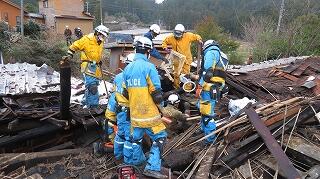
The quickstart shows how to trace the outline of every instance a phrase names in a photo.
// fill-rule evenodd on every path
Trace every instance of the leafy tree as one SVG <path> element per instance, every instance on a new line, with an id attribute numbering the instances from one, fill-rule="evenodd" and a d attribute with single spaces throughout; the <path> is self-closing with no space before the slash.
<path id="1" fill-rule="evenodd" d="M 9 28 L 8 24 L 3 21 L 0 21 L 0 51 L 2 51 L 8 48 L 9 44 L 9 38 L 6 32 L 6 30 L 7 32 Z"/>
<path id="2" fill-rule="evenodd" d="M 39 24 L 33 20 L 29 20 L 25 23 L 24 24 L 24 33 L 26 36 L 30 36 L 31 38 L 35 39 L 39 37 L 41 32 L 41 29 Z"/>
<path id="3" fill-rule="evenodd" d="M 203 39 L 204 41 L 207 40 L 212 39 L 218 42 L 220 45 L 223 51 L 226 52 L 234 51 L 239 47 L 239 43 L 231 39 L 228 35 L 224 33 L 222 28 L 217 24 L 212 16 L 208 16 L 204 18 L 196 25 L 195 30 Z"/>
<path id="4" fill-rule="evenodd" d="M 33 4 L 29 2 L 30 3 L 26 3 L 24 6 L 27 12 L 32 13 L 37 13 L 39 11 L 38 6 L 38 4 Z"/>

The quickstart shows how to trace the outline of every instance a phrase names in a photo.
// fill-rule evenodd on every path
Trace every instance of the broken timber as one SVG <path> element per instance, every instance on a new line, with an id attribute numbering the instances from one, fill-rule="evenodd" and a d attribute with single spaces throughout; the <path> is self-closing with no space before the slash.
<path id="1" fill-rule="evenodd" d="M 251 108 L 245 110 L 246 114 L 247 114 L 249 119 L 252 124 L 256 129 L 258 133 L 264 141 L 264 142 L 269 150 L 275 157 L 277 161 L 280 168 L 285 174 L 287 178 L 294 179 L 300 179 L 301 177 L 291 162 L 285 154 L 280 146 L 272 135 L 268 128 L 264 125 L 257 113 Z"/>

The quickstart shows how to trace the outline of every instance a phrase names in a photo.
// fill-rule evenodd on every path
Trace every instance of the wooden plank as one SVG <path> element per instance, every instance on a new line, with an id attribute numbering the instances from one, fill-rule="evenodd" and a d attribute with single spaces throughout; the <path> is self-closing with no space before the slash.
<path id="1" fill-rule="evenodd" d="M 42 135 L 51 133 L 63 129 L 61 128 L 51 124 L 47 124 L 40 127 L 24 131 L 19 133 L 19 134 L 12 136 L 7 136 L 0 138 L 0 147 L 7 147 L 11 145 L 15 145 L 20 142 L 33 138 L 35 138 Z"/>
<path id="2" fill-rule="evenodd" d="M 200 166 L 196 174 L 195 179 L 209 179 L 209 174 L 214 160 L 216 151 L 216 147 L 213 147 L 209 149 L 200 165 Z"/>
<path id="3" fill-rule="evenodd" d="M 306 59 L 296 70 L 291 73 L 292 74 L 296 76 L 299 76 L 311 65 L 310 62 L 309 63 Z"/>
<path id="4" fill-rule="evenodd" d="M 36 163 L 37 161 L 46 160 L 54 158 L 59 159 L 64 156 L 75 154 L 79 154 L 84 151 L 81 147 L 80 149 L 73 149 L 59 150 L 47 152 L 43 152 L 23 153 L 14 153 L 0 154 L 0 158 L 2 158 L 6 157 L 8 159 L 4 161 L 1 161 L 0 168 L 1 169 L 3 169 L 9 167 L 16 167 L 20 165 L 23 165 L 27 163 Z"/>
<path id="5" fill-rule="evenodd" d="M 269 126 L 275 123 L 284 119 L 285 115 L 288 119 L 291 115 L 292 116 L 298 113 L 299 109 L 301 108 L 301 106 L 297 106 L 295 107 L 287 110 L 287 111 L 286 116 L 285 114 L 285 112 L 283 112 L 270 118 L 267 117 L 267 118 L 264 123 L 267 126 Z"/>

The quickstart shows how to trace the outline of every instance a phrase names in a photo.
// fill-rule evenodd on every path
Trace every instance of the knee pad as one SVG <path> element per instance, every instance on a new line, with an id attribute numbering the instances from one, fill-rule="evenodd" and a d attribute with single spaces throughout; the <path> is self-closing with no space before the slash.
<path id="1" fill-rule="evenodd" d="M 89 92 L 94 95 L 98 93 L 98 85 L 94 84 L 96 85 L 90 85 L 88 88 Z"/>

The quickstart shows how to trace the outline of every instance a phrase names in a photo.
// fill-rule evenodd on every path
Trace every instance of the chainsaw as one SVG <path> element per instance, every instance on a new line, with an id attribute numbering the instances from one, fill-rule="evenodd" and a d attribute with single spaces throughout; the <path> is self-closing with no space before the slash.
<path id="1" fill-rule="evenodd" d="M 133 165 L 121 165 L 117 168 L 118 178 L 119 179 L 135 179 L 139 178 L 140 175 L 141 177 L 141 170 L 137 167 Z"/>

